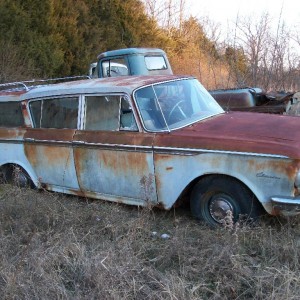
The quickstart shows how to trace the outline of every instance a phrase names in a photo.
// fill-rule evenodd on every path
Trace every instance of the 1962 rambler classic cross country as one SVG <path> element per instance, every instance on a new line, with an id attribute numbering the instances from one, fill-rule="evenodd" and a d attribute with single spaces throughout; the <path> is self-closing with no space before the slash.
<path id="1" fill-rule="evenodd" d="M 235 221 L 243 214 L 255 218 L 263 207 L 269 214 L 294 215 L 300 213 L 300 137 L 298 117 L 259 114 L 242 112 L 225 112 L 195 78 L 170 75 L 157 76 L 120 77 L 84 80 L 30 87 L 18 84 L 4 85 L 0 95 L 0 161 L 2 176 L 23 185 L 30 184 L 54 191 L 136 205 L 152 204 L 168 209 L 179 203 L 180 199 L 189 199 L 193 215 L 212 225 L 221 224 L 230 211 Z"/>

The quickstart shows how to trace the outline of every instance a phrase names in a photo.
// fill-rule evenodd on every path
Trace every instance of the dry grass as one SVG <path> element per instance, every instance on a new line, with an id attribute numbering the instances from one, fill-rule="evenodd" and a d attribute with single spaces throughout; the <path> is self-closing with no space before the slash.
<path id="1" fill-rule="evenodd" d="M 300 275 L 299 257 L 300 233 L 300 223 L 297 219 L 286 221 L 273 218 L 268 218 L 255 227 L 243 226 L 213 230 L 197 223 L 190 215 L 188 210 L 182 209 L 167 212 L 126 206 L 25 189 L 17 189 L 7 185 L 0 185 L 0 291 L 1 299 L 241 299 L 299 299 Z M 168 234 L 169 238 L 160 238 L 163 233 Z"/>

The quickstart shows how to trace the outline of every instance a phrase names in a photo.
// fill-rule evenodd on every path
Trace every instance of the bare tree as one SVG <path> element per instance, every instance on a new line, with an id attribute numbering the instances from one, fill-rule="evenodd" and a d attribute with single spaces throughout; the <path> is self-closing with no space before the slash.
<path id="1" fill-rule="evenodd" d="M 286 90 L 297 86 L 296 81 L 295 72 L 297 56 L 299 60 L 299 48 L 297 52 L 293 49 L 291 41 L 290 30 L 285 23 L 281 21 L 281 14 L 280 14 L 275 34 L 272 30 L 271 19 L 268 13 L 263 13 L 258 20 L 249 17 L 241 19 L 240 16 L 235 24 L 234 33 L 230 34 L 235 38 L 229 44 L 238 54 L 238 49 L 242 49 L 247 58 L 248 70 L 244 78 L 239 78 L 238 72 L 236 77 L 237 83 L 243 82 L 247 85 L 261 87 L 267 90 Z M 294 38 L 300 47 L 300 40 L 299 35 L 294 34 Z M 230 69 L 234 68 L 234 64 Z"/>
<path id="2" fill-rule="evenodd" d="M 168 31 L 169 35 L 172 35 L 173 29 L 178 29 L 179 31 L 182 29 L 182 25 L 185 20 L 186 16 L 185 8 L 186 0 L 165 0 L 167 1 L 159 0 L 142 0 L 145 6 L 147 12 L 149 16 L 155 19 L 160 25 L 162 27 Z"/>
<path id="3" fill-rule="evenodd" d="M 164 2 L 159 0 L 142 0 L 142 3 L 143 1 L 147 13 L 150 17 L 156 21 L 162 26 L 164 26 L 164 22 L 166 9 L 166 6 Z"/>
<path id="4" fill-rule="evenodd" d="M 237 37 L 237 44 L 243 48 L 248 58 L 249 62 L 250 74 L 249 83 L 254 86 L 258 85 L 260 80 L 259 75 L 260 67 L 263 63 L 266 56 L 269 48 L 270 38 L 270 18 L 268 13 L 264 13 L 260 18 L 257 23 L 249 17 L 242 20 L 240 19 L 236 25 L 238 30 Z"/>

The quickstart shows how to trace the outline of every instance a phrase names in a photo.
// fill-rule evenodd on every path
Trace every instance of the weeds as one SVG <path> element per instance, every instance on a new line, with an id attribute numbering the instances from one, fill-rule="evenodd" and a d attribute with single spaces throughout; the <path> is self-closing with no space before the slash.
<path id="1" fill-rule="evenodd" d="M 213 230 L 194 221 L 186 208 L 167 212 L 149 208 L 144 209 L 50 193 L 12 187 L 8 185 L 0 185 L 0 293 L 3 299 L 248 299 L 298 299 L 300 283 L 299 251 L 300 237 L 300 223 L 297 219 L 285 220 L 266 218 L 260 225 L 250 226 L 243 224 L 233 225 L 229 221 L 225 227 Z M 169 238 L 161 238 L 163 234 Z"/>

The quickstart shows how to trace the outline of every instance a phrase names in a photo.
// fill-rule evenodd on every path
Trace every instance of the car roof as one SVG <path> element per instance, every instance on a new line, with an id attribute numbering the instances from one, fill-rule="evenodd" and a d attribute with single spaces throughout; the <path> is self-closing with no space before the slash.
<path id="1" fill-rule="evenodd" d="M 189 76 L 165 75 L 155 75 L 150 76 L 124 76 L 103 78 L 89 79 L 73 81 L 69 81 L 61 83 L 31 86 L 21 88 L 11 89 L 0 91 L 0 102 L 15 101 L 19 101 L 38 98 L 64 95 L 85 94 L 117 93 L 124 93 L 131 94 L 134 90 L 144 86 L 167 81 L 188 78 L 194 78 Z"/>

